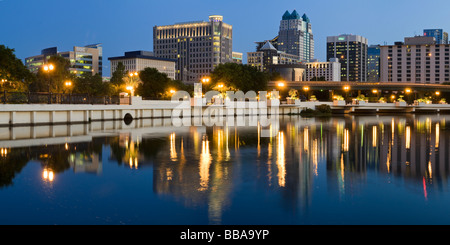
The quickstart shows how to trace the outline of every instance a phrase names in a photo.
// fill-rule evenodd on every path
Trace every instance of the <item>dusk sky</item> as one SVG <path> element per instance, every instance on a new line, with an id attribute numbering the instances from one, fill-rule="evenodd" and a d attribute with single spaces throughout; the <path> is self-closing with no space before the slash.
<path id="1" fill-rule="evenodd" d="M 385 0 L 379 1 L 345 0 L 336 1 L 326 0 L 303 1 L 295 0 L 260 1 L 240 0 L 219 1 L 189 0 L 132 0 L 128 1 L 110 0 L 80 0 L 76 1 L 64 0 L 0 0 L 0 43 L 15 49 L 16 56 L 22 60 L 26 57 L 40 54 L 41 49 L 57 46 L 59 51 L 70 51 L 74 47 L 97 43 L 103 43 L 104 76 L 111 75 L 108 57 L 121 56 L 125 51 L 142 50 L 153 51 L 153 40 L 152 28 L 156 25 L 167 25 L 179 22 L 207 20 L 209 15 L 217 14 L 224 16 L 224 22 L 233 25 L 233 51 L 244 53 L 244 63 L 246 63 L 246 53 L 255 51 L 255 41 L 263 41 L 277 36 L 281 16 L 287 9 L 291 12 L 295 9 L 302 16 L 304 12 L 311 20 L 315 42 L 315 58 L 325 62 L 326 56 L 326 37 L 341 34 L 356 34 L 368 38 L 369 44 L 392 44 L 396 41 L 402 41 L 405 36 L 421 35 L 424 28 L 439 28 L 450 32 L 450 0 L 430 0 L 426 1 L 414 0 Z"/>

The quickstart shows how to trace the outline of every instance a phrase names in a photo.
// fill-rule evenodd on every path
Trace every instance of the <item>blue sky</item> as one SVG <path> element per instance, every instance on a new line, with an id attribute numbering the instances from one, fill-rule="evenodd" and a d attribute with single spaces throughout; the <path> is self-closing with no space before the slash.
<path id="1" fill-rule="evenodd" d="M 187 21 L 207 20 L 209 15 L 215 14 L 224 15 L 224 22 L 233 25 L 233 50 L 245 54 L 255 50 L 255 41 L 262 41 L 273 38 L 277 35 L 281 17 L 286 10 L 296 10 L 301 14 L 306 13 L 311 20 L 315 42 L 315 57 L 323 62 L 326 58 L 326 37 L 345 33 L 361 35 L 369 39 L 369 44 L 391 44 L 396 41 L 402 41 L 405 36 L 421 35 L 423 30 L 429 28 L 441 28 L 450 33 L 450 0 L 430 0 L 426 1 L 414 0 L 367 1 L 363 0 L 311 0 L 307 1 L 293 0 L 260 1 L 248 0 L 211 1 L 199 0 L 133 0 L 125 1 L 107 0 L 0 0 L 0 43 L 15 49 L 16 56 L 21 59 L 38 54 L 42 49 L 55 46 L 61 51 L 72 50 L 73 46 L 82 46 L 95 43 L 103 43 L 104 75 L 109 76 L 109 62 L 106 58 L 123 55 L 124 51 L 141 50 L 153 51 L 152 28 L 156 25 L 164 25 Z"/>

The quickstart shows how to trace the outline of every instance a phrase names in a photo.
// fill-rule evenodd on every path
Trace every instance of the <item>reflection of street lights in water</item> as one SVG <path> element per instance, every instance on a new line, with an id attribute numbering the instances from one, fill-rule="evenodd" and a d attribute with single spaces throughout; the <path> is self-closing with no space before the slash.
<path id="1" fill-rule="evenodd" d="M 54 179 L 54 174 L 52 170 L 50 169 L 45 168 L 43 172 L 43 179 L 46 180 L 50 181 L 51 183 Z"/>

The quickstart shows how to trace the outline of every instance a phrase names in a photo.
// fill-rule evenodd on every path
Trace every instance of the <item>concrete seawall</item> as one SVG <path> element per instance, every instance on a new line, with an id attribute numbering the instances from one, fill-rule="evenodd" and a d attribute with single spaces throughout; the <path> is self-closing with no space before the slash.
<path id="1" fill-rule="evenodd" d="M 249 109 L 239 105 L 232 108 L 222 106 L 202 107 L 191 107 L 190 103 L 167 101 L 143 100 L 138 97 L 133 97 L 132 105 L 103 105 L 49 104 L 0 104 L 0 126 L 9 126 L 46 125 L 84 123 L 96 121 L 121 120 L 155 118 L 171 118 L 172 116 L 181 117 L 190 117 L 201 116 L 206 114 L 225 115 L 234 115 L 238 116 L 245 115 L 268 115 L 275 114 L 279 115 L 298 114 L 301 112 L 302 108 L 298 106 L 262 107 L 254 109 Z"/>
<path id="2" fill-rule="evenodd" d="M 294 104 L 279 104 L 278 100 L 270 102 L 272 106 L 267 106 L 267 102 L 263 101 L 258 102 L 254 101 L 250 101 L 226 102 L 225 105 L 216 105 L 204 106 L 191 106 L 191 101 L 147 100 L 142 100 L 141 97 L 132 97 L 132 104 L 122 105 L 58 104 L 0 104 L 0 127 L 11 126 L 18 126 L 51 125 L 85 123 L 100 121 L 122 120 L 129 121 L 135 119 L 172 118 L 207 117 L 230 116 L 277 115 L 297 115 L 306 108 L 315 109 L 316 106 L 324 104 L 329 105 L 333 114 L 396 113 L 450 113 L 450 105 L 444 104 L 434 104 L 413 106 L 409 105 L 398 105 L 394 103 L 368 103 L 357 105 L 337 105 L 332 102 L 297 102 Z"/>

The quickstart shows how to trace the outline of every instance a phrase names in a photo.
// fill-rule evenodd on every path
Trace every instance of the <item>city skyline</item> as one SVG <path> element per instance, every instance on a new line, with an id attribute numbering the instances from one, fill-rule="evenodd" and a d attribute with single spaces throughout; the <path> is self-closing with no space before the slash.
<path id="1" fill-rule="evenodd" d="M 246 53 L 254 50 L 256 41 L 272 39 L 278 31 L 281 17 L 286 10 L 295 10 L 301 15 L 305 14 L 311 19 L 315 41 L 315 58 L 321 61 L 326 61 L 326 37 L 344 34 L 351 34 L 365 36 L 370 44 L 392 44 L 408 36 L 422 35 L 423 29 L 442 29 L 446 32 L 450 29 L 441 16 L 445 16 L 446 6 L 450 6 L 449 2 L 436 0 L 429 3 L 441 6 L 434 10 L 433 15 L 428 15 L 419 22 L 416 17 L 424 14 L 419 1 L 397 1 L 393 2 L 381 1 L 369 3 L 352 0 L 311 2 L 300 3 L 291 0 L 279 1 L 275 3 L 267 1 L 228 1 L 227 4 L 221 3 L 203 4 L 206 2 L 198 0 L 187 3 L 183 1 L 152 2 L 140 0 L 123 2 L 98 0 L 92 1 L 77 1 L 77 4 L 52 0 L 36 1 L 22 0 L 2 0 L 0 6 L 4 12 L 0 17 L 0 28 L 2 32 L 0 43 L 14 49 L 16 56 L 24 62 L 25 58 L 36 54 L 45 48 L 56 47 L 60 50 L 68 50 L 74 46 L 81 46 L 93 43 L 103 43 L 104 61 L 109 57 L 118 56 L 128 51 L 137 50 L 153 51 L 153 27 L 159 25 L 168 25 L 179 22 L 207 20 L 209 15 L 222 15 L 225 22 L 233 26 L 233 51 L 242 52 L 246 57 Z M 110 65 L 108 61 L 103 63 L 104 76 L 109 76 Z"/>

